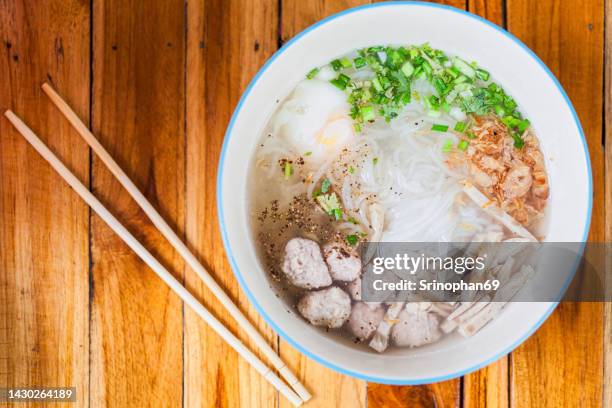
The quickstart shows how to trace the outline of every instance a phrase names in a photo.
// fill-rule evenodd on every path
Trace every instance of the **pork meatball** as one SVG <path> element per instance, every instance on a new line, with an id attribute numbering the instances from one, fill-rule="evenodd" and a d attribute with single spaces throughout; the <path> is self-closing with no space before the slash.
<path id="1" fill-rule="evenodd" d="M 363 302 L 358 302 L 353 305 L 349 319 L 347 324 L 350 331 L 361 341 L 368 339 L 376 329 L 384 317 L 385 311 L 383 307 L 379 304 L 370 304 Z"/>
<path id="2" fill-rule="evenodd" d="M 351 301 L 349 296 L 341 289 L 337 287 L 331 287 L 329 288 L 306 293 L 300 300 L 297 306 L 298 310 L 302 316 L 312 324 L 316 326 L 322 326 L 330 328 L 339 328 L 345 323 L 351 312 Z"/>
<path id="3" fill-rule="evenodd" d="M 290 283 L 298 287 L 306 289 L 315 289 L 328 286 L 333 282 L 327 266 L 323 259 L 319 245 L 314 241 L 302 238 L 293 238 L 286 243 L 283 262 L 281 268 Z"/>
<path id="4" fill-rule="evenodd" d="M 329 269 L 330 274 L 333 280 L 340 281 L 344 281 L 348 282 L 353 281 L 359 277 L 361 273 L 361 262 L 359 257 L 354 252 L 354 251 L 342 243 L 327 243 L 323 248 L 324 257 Z"/>
<path id="5" fill-rule="evenodd" d="M 439 327 L 439 320 L 438 316 L 423 309 L 416 303 L 409 303 L 399 315 L 398 321 L 393 327 L 391 333 L 391 337 L 394 343 L 398 346 L 416 347 L 435 342 L 440 339 L 442 334 Z"/>

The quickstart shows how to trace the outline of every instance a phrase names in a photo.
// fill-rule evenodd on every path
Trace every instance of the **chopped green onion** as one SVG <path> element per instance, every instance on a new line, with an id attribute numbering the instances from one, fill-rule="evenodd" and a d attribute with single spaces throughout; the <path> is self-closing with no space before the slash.
<path id="1" fill-rule="evenodd" d="M 371 100 L 375 103 L 382 105 L 386 104 L 389 100 L 384 94 L 378 94 Z"/>
<path id="2" fill-rule="evenodd" d="M 470 139 L 475 139 L 476 137 L 476 135 L 472 132 L 470 131 L 466 133 L 466 136 Z"/>
<path id="3" fill-rule="evenodd" d="M 507 95 L 504 98 L 504 105 L 507 109 L 512 111 L 513 110 L 515 109 L 517 105 L 513 98 Z"/>
<path id="4" fill-rule="evenodd" d="M 464 75 L 460 75 L 452 81 L 453 84 L 458 85 L 463 83 L 464 85 L 468 80 L 469 82 L 469 78 Z M 460 88 L 456 87 L 457 90 L 460 91 Z"/>
<path id="5" fill-rule="evenodd" d="M 434 95 L 431 95 L 428 100 L 431 107 L 435 109 L 436 110 L 439 108 L 440 102 L 439 98 Z"/>
<path id="6" fill-rule="evenodd" d="M 476 71 L 468 64 L 466 62 L 459 58 L 454 58 L 453 63 L 454 67 L 456 67 L 461 73 L 467 77 L 472 78 L 476 75 Z"/>
<path id="7" fill-rule="evenodd" d="M 476 71 L 476 76 L 481 79 L 481 80 L 486 81 L 488 80 L 490 75 L 489 72 L 483 69 L 479 68 L 477 68 Z"/>
<path id="8" fill-rule="evenodd" d="M 466 123 L 461 121 L 457 121 L 455 125 L 454 130 L 458 132 L 463 132 L 466 128 Z"/>
<path id="9" fill-rule="evenodd" d="M 372 84 L 376 90 L 378 92 L 382 92 L 384 89 L 380 82 L 380 81 L 378 77 L 376 77 L 372 79 Z"/>
<path id="10" fill-rule="evenodd" d="M 329 194 L 321 194 L 315 197 L 317 201 L 324 211 L 331 215 L 337 218 L 335 219 L 340 219 L 342 214 L 340 208 L 340 204 L 337 196 L 334 192 Z"/>
<path id="11" fill-rule="evenodd" d="M 506 113 L 506 112 L 503 106 L 499 105 L 496 105 L 494 108 L 496 115 L 500 117 L 504 117 Z"/>
<path id="12" fill-rule="evenodd" d="M 360 57 L 355 58 L 353 62 L 356 69 L 359 69 L 365 66 L 367 62 L 366 63 L 366 59 L 360 56 Z"/>
<path id="13" fill-rule="evenodd" d="M 408 61 L 407 61 L 402 65 L 401 69 L 402 73 L 407 77 L 409 77 L 413 74 L 414 70 L 414 68 L 412 64 Z"/>
<path id="14" fill-rule="evenodd" d="M 403 105 L 407 105 L 411 100 L 411 94 L 409 90 L 405 92 L 400 96 L 400 101 Z"/>
<path id="15" fill-rule="evenodd" d="M 434 87 L 438 92 L 439 95 L 443 95 L 446 93 L 447 89 L 447 87 L 442 79 L 438 77 L 437 77 L 433 79 L 432 83 Z"/>
<path id="16" fill-rule="evenodd" d="M 453 79 L 459 77 L 460 73 L 460 72 L 456 67 L 452 66 L 451 67 L 446 69 L 445 72 L 447 72 Z"/>
<path id="17" fill-rule="evenodd" d="M 453 144 L 453 140 L 451 139 L 447 139 L 444 143 L 442 149 L 443 153 L 448 153 L 452 150 Z"/>
<path id="18" fill-rule="evenodd" d="M 345 57 L 340 59 L 340 63 L 343 68 L 348 68 L 352 67 L 352 62 L 347 58 Z"/>
<path id="19" fill-rule="evenodd" d="M 294 171 L 293 168 L 292 164 L 290 162 L 286 161 L 284 165 L 284 176 L 285 180 L 289 180 L 289 179 L 293 174 Z"/>
<path id="20" fill-rule="evenodd" d="M 469 141 L 465 140 L 462 140 L 458 143 L 457 148 L 462 151 L 468 150 L 467 149 L 469 145 Z"/>
<path id="21" fill-rule="evenodd" d="M 418 66 L 415 70 L 413 74 L 413 78 L 417 78 L 418 77 L 423 73 L 423 69 L 422 66 Z"/>
<path id="22" fill-rule="evenodd" d="M 329 191 L 331 184 L 330 180 L 326 178 L 322 181 L 321 190 L 322 193 L 326 193 Z"/>
<path id="23" fill-rule="evenodd" d="M 514 116 L 507 116 L 502 118 L 502 122 L 507 126 L 510 128 L 513 128 L 517 126 L 519 122 L 519 120 L 518 119 L 513 117 Z"/>
<path id="24" fill-rule="evenodd" d="M 518 149 L 521 149 L 524 145 L 525 142 L 524 141 L 518 133 L 513 132 L 512 135 L 512 136 L 514 140 L 514 147 Z"/>
<path id="25" fill-rule="evenodd" d="M 386 63 L 389 67 L 394 68 L 395 68 L 401 65 L 403 61 L 403 58 L 399 51 L 395 49 L 389 48 L 388 47 L 387 52 L 388 57 Z"/>
<path id="26" fill-rule="evenodd" d="M 347 86 L 350 81 L 350 77 L 344 74 L 340 74 L 336 79 L 332 79 L 330 82 L 335 86 L 341 90 L 345 90 Z"/>
<path id="27" fill-rule="evenodd" d="M 433 124 L 431 130 L 441 132 L 445 132 L 448 130 L 449 126 L 447 125 L 437 124 Z"/>
<path id="28" fill-rule="evenodd" d="M 314 68 L 308 72 L 306 76 L 307 79 L 313 79 L 319 72 L 319 68 Z"/>
<path id="29" fill-rule="evenodd" d="M 517 127 L 518 130 L 521 134 L 525 132 L 530 125 L 530 121 L 527 119 L 523 119 L 525 120 L 521 120 Z"/>
<path id="30" fill-rule="evenodd" d="M 375 115 L 374 108 L 371 106 L 365 106 L 360 109 L 360 113 L 362 120 L 367 122 L 372 121 L 375 119 Z"/>
<path id="31" fill-rule="evenodd" d="M 340 60 L 336 59 L 330 62 L 331 65 L 334 70 L 335 71 L 339 71 L 341 68 L 342 70 L 342 64 Z"/>
<path id="32" fill-rule="evenodd" d="M 312 155 L 312 152 L 310 151 L 308 151 L 304 153 L 304 156 L 308 156 Z"/>
<path id="33" fill-rule="evenodd" d="M 335 86 L 341 90 L 345 90 L 347 85 L 347 84 L 343 82 L 338 79 L 333 79 L 329 81 Z"/>
<path id="34" fill-rule="evenodd" d="M 450 58 L 441 51 L 424 44 L 420 46 L 399 47 L 383 46 L 370 47 L 359 50 L 354 58 L 341 57 L 330 62 L 331 67 L 338 72 L 338 76 L 330 81 L 334 86 L 346 92 L 350 108 L 349 115 L 354 121 L 353 125 L 356 133 L 360 132 L 365 123 L 374 121 L 379 117 L 388 122 L 401 115 L 405 105 L 415 100 L 424 105 L 428 115 L 435 118 L 458 107 L 465 114 L 483 115 L 494 114 L 504 122 L 510 131 L 522 134 L 531 124 L 521 115 L 513 98 L 505 93 L 504 89 L 493 82 L 487 84 L 491 77 L 490 73 L 476 64 L 457 57 Z M 435 90 L 434 95 L 419 95 L 411 89 L 413 82 L 418 78 L 424 78 Z M 358 69 L 366 67 L 373 72 L 353 81 L 343 70 L 353 68 Z M 454 124 L 455 131 L 465 133 L 466 139 L 475 138 L 475 134 L 468 132 L 471 124 L 459 121 Z M 314 69 L 306 76 L 310 79 L 317 76 L 318 69 Z"/>
<path id="35" fill-rule="evenodd" d="M 379 75 L 379 80 L 384 90 L 388 89 L 391 85 L 391 81 L 385 76 Z"/>
<path id="36" fill-rule="evenodd" d="M 377 157 L 373 158 L 373 165 L 377 165 L 377 164 L 379 160 L 379 159 L 380 158 Z"/>
<path id="37" fill-rule="evenodd" d="M 356 169 L 352 166 L 350 166 L 348 170 L 350 174 L 354 174 L 355 170 Z"/>
<path id="38" fill-rule="evenodd" d="M 519 133 L 521 133 L 525 132 L 530 125 L 530 121 L 527 119 L 521 119 L 514 116 L 506 116 L 502 118 L 502 122 L 507 126 L 512 129 L 517 129 Z"/>
<path id="39" fill-rule="evenodd" d="M 346 241 L 349 245 L 354 246 L 356 245 L 358 241 L 358 237 L 355 235 L 347 235 L 346 237 Z"/>

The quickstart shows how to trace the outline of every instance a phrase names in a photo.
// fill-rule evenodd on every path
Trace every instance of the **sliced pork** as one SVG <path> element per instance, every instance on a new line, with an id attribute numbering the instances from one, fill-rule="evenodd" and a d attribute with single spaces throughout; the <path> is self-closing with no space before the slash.
<path id="1" fill-rule="evenodd" d="M 398 316 L 398 321 L 393 327 L 391 331 L 391 338 L 396 346 L 401 346 L 416 347 L 435 342 L 440 339 L 441 335 L 439 318 L 436 314 L 430 312 L 417 303 L 408 303 Z"/>

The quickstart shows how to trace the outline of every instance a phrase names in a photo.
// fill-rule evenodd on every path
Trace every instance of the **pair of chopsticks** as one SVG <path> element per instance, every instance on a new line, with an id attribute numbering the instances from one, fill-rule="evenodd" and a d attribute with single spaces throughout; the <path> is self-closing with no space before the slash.
<path id="1" fill-rule="evenodd" d="M 219 335 L 283 395 L 294 405 L 298 406 L 311 398 L 310 394 L 257 330 L 244 315 L 183 242 L 113 159 L 79 117 L 52 87 L 46 83 L 41 86 L 46 94 L 142 209 L 155 226 L 170 243 L 202 281 L 209 287 L 212 292 L 290 386 L 284 382 L 264 363 L 252 352 L 213 315 L 131 234 L 49 149 L 25 123 L 9 109 L 4 114 L 17 130 L 72 188 L 139 257 L 190 307 Z"/>

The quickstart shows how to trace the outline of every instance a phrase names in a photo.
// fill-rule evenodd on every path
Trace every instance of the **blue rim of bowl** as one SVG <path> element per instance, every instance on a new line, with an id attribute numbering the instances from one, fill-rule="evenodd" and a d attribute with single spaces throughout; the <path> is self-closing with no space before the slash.
<path id="1" fill-rule="evenodd" d="M 571 112 L 581 137 L 588 169 L 588 213 L 582 243 L 586 242 L 591 223 L 593 190 L 591 162 L 586 139 L 581 125 L 575 110 L 568 96 L 556 77 L 544 63 L 530 48 L 509 32 L 495 24 L 481 17 L 464 10 L 458 9 L 451 6 L 415 1 L 398 1 L 394 2 L 378 3 L 351 8 L 323 19 L 305 29 L 286 43 L 269 58 L 250 82 L 238 103 L 231 118 L 225 134 L 218 167 L 217 182 L 217 206 L 219 217 L 219 222 L 224 248 L 233 271 L 237 278 L 242 289 L 256 309 L 269 325 L 286 341 L 306 356 L 340 373 L 371 382 L 394 385 L 419 385 L 453 379 L 468 374 L 492 363 L 511 352 L 533 334 L 544 322 L 559 303 L 553 301 L 551 306 L 535 325 L 522 337 L 516 342 L 493 357 L 466 369 L 442 376 L 413 380 L 372 377 L 337 366 L 310 352 L 281 330 L 265 312 L 259 304 L 245 282 L 235 260 L 229 244 L 224 218 L 222 202 L 222 184 L 225 155 L 234 124 L 243 104 L 254 85 L 271 64 L 287 49 L 302 37 L 311 31 L 331 21 L 352 13 L 372 8 L 384 7 L 409 6 L 427 7 L 442 9 L 461 14 L 481 22 L 495 29 L 513 41 L 531 56 L 548 75 L 559 90 Z"/>

